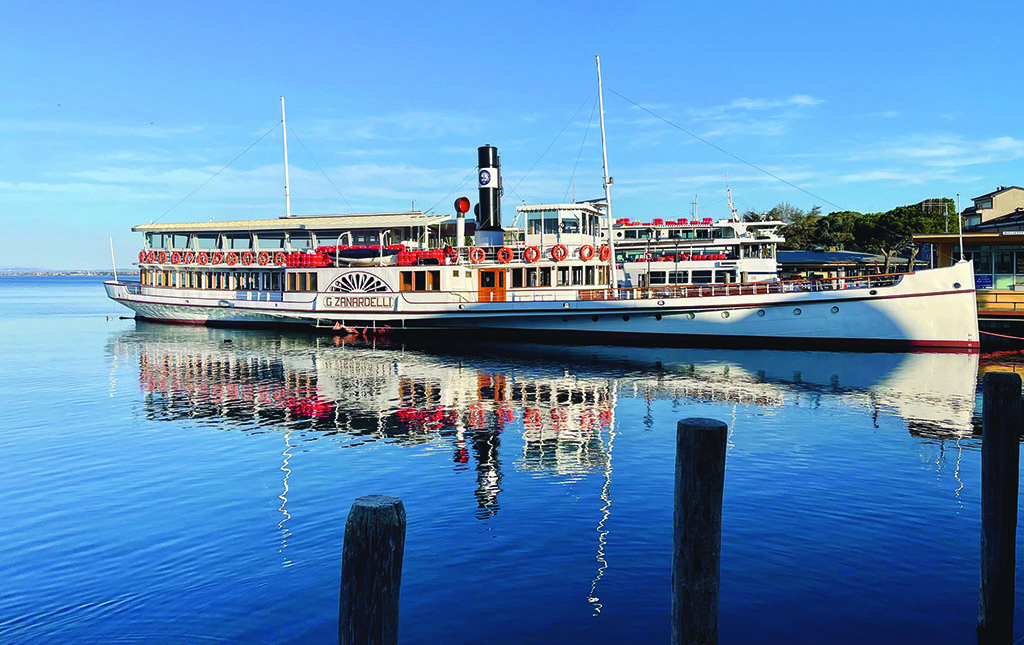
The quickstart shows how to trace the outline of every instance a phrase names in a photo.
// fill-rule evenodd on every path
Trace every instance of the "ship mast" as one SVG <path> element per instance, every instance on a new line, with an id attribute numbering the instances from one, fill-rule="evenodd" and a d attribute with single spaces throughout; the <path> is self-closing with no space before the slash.
<path id="1" fill-rule="evenodd" d="M 286 217 L 291 218 L 289 186 L 288 163 L 287 132 L 285 116 L 285 104 L 284 97 L 281 95 L 282 126 L 284 161 L 284 184 L 286 208 Z"/>
<path id="2" fill-rule="evenodd" d="M 601 134 L 604 178 L 604 186 L 606 201 L 606 217 L 608 238 L 611 288 L 618 288 L 618 281 L 616 273 L 616 258 L 612 226 L 612 207 L 610 195 L 610 186 L 613 181 L 608 173 L 608 169 L 603 100 L 603 93 L 600 66 L 600 57 L 595 55 L 597 67 Z"/>

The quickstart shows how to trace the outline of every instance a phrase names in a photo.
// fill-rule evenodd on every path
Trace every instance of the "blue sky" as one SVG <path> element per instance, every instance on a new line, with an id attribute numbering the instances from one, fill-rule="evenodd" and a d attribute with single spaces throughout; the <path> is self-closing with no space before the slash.
<path id="1" fill-rule="evenodd" d="M 602 196 L 594 55 L 601 54 L 614 215 L 638 219 L 689 216 L 697 194 L 701 216 L 726 216 L 726 174 L 739 209 L 767 209 L 784 200 L 799 207 L 875 211 L 960 192 L 965 202 L 1000 185 L 1024 184 L 1024 105 L 1019 33 L 1024 7 L 1017 2 L 645 3 L 519 2 L 513 3 L 248 2 L 94 2 L 6 3 L 0 34 L 0 215 L 3 221 L 0 267 L 87 268 L 109 266 L 108 236 L 113 236 L 119 265 L 129 265 L 142 243 L 128 228 L 144 222 L 277 217 L 284 213 L 279 95 L 287 100 L 293 214 L 364 212 L 430 208 L 449 214 L 456 195 L 475 197 L 476 146 L 498 145 L 503 164 L 507 223 L 517 203 L 572 199 Z M 737 157 L 804 189 L 799 190 L 740 162 Z M 252 144 L 252 148 L 214 179 L 203 184 Z M 729 153 L 695 140 L 682 127 Z"/>

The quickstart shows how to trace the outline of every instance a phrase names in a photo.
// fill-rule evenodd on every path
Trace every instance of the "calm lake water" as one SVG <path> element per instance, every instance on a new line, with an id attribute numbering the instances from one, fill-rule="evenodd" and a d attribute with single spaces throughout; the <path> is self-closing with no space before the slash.
<path id="1" fill-rule="evenodd" d="M 400 632 L 403 643 L 668 642 L 675 423 L 683 417 L 711 417 L 729 423 L 730 433 L 723 518 L 720 631 L 722 643 L 973 643 L 980 551 L 980 440 L 972 435 L 978 401 L 978 356 L 947 354 L 866 354 L 503 345 L 394 346 L 312 335 L 159 326 L 117 318 L 130 312 L 105 299 L 99 278 L 0 278 L 0 437 L 6 506 L 0 543 L 0 642 L 323 643 L 336 642 L 341 545 L 348 508 L 357 496 L 384 492 L 403 498 L 408 517 Z M 1024 633 L 1024 583 L 1018 581 L 1016 634 Z"/>

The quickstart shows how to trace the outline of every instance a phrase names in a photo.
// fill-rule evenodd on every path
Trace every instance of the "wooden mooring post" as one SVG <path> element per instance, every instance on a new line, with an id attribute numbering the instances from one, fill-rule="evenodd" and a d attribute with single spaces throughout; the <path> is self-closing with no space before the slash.
<path id="1" fill-rule="evenodd" d="M 1010 645 L 1013 634 L 1015 551 L 1019 478 L 1019 459 L 1021 424 L 1021 377 L 1011 373 L 987 373 L 983 381 L 983 420 L 981 489 L 982 501 L 981 569 L 977 637 L 979 645 L 1000 644 Z"/>
<path id="2" fill-rule="evenodd" d="M 716 420 L 699 418 L 686 418 L 678 421 L 677 428 L 674 501 L 671 616 L 673 645 L 714 645 L 718 642 L 721 524 L 727 437 L 727 424 Z"/>
<path id="3" fill-rule="evenodd" d="M 385 495 L 370 495 L 356 499 L 351 508 L 345 527 L 341 574 L 338 640 L 340 645 L 370 644 L 388 645 L 398 643 L 399 600 L 406 528 L 406 515 L 403 503 L 399 498 Z"/>

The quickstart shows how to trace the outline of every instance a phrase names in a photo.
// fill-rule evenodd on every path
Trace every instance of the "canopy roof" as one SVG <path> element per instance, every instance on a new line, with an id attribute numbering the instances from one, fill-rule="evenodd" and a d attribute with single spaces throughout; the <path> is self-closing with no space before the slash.
<path id="1" fill-rule="evenodd" d="M 306 230 L 372 229 L 411 228 L 440 225 L 453 219 L 449 215 L 429 216 L 419 211 L 412 212 L 338 215 L 306 216 L 286 218 L 227 221 L 171 223 L 154 223 L 134 226 L 131 231 L 148 233 L 155 232 L 180 232 L 283 231 Z"/>

